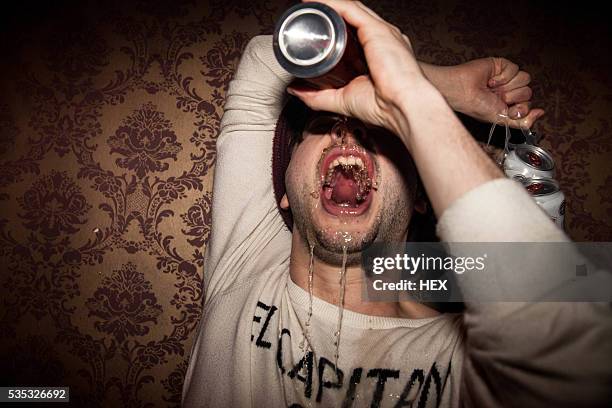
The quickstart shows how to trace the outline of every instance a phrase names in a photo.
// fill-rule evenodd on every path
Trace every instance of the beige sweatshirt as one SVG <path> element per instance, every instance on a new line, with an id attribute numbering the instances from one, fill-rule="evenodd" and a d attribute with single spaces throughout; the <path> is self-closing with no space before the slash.
<path id="1" fill-rule="evenodd" d="M 285 88 L 292 78 L 275 62 L 270 36 L 260 36 L 250 41 L 229 89 L 218 143 L 214 188 L 212 230 L 205 263 L 205 303 L 184 386 L 183 399 L 184 407 L 353 407 L 514 406 L 575 406 L 604 405 L 611 392 L 612 328 L 608 305 L 545 303 L 468 304 L 465 314 L 418 319 L 376 317 L 344 311 L 338 364 L 336 368 L 334 338 L 339 308 L 315 297 L 310 327 L 306 327 L 308 293 L 291 281 L 288 270 L 292 236 L 285 226 L 274 201 L 271 174 L 272 141 L 275 124 L 283 104 Z M 516 182 L 498 179 L 471 191 L 454 203 L 438 221 L 439 238 L 448 242 L 525 241 L 564 241 L 568 239 L 546 217 Z"/>

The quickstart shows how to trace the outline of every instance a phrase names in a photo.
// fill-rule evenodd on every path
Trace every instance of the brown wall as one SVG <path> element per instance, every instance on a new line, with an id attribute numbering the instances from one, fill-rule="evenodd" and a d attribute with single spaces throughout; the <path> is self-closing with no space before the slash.
<path id="1" fill-rule="evenodd" d="M 0 356 L 2 385 L 70 385 L 74 402 L 81 406 L 177 406 L 180 399 L 180 391 L 202 299 L 202 255 L 209 235 L 212 176 L 215 160 L 215 143 L 227 86 L 243 48 L 252 35 L 270 32 L 276 17 L 286 8 L 286 1 L 141 1 L 83 2 L 25 4 L 3 15 L 0 109 L 0 313 Z M 549 112 L 535 128 L 546 137 L 541 145 L 551 151 L 559 166 L 559 178 L 568 200 L 567 231 L 575 240 L 612 241 L 612 145 L 610 57 L 607 22 L 588 11 L 529 5 L 527 1 L 471 3 L 415 0 L 369 2 L 373 8 L 400 26 L 412 39 L 419 58 L 447 65 L 485 56 L 507 56 L 532 73 L 536 101 Z"/>

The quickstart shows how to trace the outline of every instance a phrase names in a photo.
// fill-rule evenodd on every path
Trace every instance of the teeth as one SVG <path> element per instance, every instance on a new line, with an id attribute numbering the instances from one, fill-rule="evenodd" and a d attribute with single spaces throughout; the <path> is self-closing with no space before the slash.
<path id="1" fill-rule="evenodd" d="M 326 175 L 321 180 L 323 186 L 334 188 L 334 183 L 333 178 L 336 167 L 341 166 L 343 171 L 351 171 L 353 176 L 359 187 L 359 190 L 356 197 L 357 201 L 361 201 L 364 200 L 371 188 L 377 189 L 373 182 L 369 177 L 367 173 L 366 167 L 362 158 L 355 155 L 351 154 L 347 156 L 341 155 L 334 159 L 330 164 Z"/>
<path id="2" fill-rule="evenodd" d="M 372 189 L 376 190 L 376 182 L 370 179 L 363 161 L 359 156 L 352 155 L 346 156 L 340 155 L 329 166 L 327 174 L 322 179 L 322 186 L 326 188 L 334 188 L 334 175 L 337 167 L 342 166 L 342 171 L 350 171 L 358 187 L 355 198 L 358 203 L 360 203 L 367 199 L 368 195 Z"/>
<path id="3" fill-rule="evenodd" d="M 337 158 L 330 164 L 329 169 L 333 169 L 338 166 L 344 166 L 342 167 L 353 166 L 357 166 L 361 169 L 366 168 L 363 161 L 360 157 L 352 156 L 352 155 L 348 157 L 344 156 L 340 156 Z"/>

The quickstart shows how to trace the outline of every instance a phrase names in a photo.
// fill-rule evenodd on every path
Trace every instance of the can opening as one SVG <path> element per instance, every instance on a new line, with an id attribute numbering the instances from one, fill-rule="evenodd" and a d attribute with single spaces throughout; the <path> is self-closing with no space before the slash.
<path id="1" fill-rule="evenodd" d="M 554 167 L 554 162 L 551 156 L 547 152 L 540 148 L 535 146 L 527 145 L 520 145 L 515 147 L 516 156 L 527 165 L 541 171 L 551 171 Z"/>
<path id="2" fill-rule="evenodd" d="M 557 192 L 560 190 L 557 182 L 551 179 L 524 179 L 520 181 L 531 196 L 543 196 L 552 194 Z"/>

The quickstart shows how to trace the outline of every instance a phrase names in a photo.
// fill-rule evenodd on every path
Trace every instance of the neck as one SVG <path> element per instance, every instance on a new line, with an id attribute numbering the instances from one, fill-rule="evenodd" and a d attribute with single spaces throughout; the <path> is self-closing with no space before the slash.
<path id="1" fill-rule="evenodd" d="M 438 315 L 438 311 L 416 302 L 407 301 L 397 302 L 362 302 L 364 271 L 360 264 L 358 265 L 346 266 L 344 302 L 344 308 L 358 313 L 374 316 L 410 318 L 426 318 Z M 342 265 L 333 265 L 326 263 L 314 256 L 313 261 L 313 296 L 332 304 L 339 305 L 341 289 L 341 275 Z M 292 241 L 292 245 L 290 261 L 290 274 L 292 281 L 305 290 L 309 291 L 309 267 L 311 260 L 310 248 L 303 240 L 300 234 L 294 226 Z"/>

